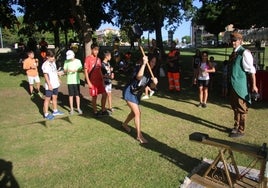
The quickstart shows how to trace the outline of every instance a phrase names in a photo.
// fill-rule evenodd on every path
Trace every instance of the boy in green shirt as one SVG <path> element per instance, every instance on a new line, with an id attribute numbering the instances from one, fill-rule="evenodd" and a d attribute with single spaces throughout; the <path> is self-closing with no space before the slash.
<path id="1" fill-rule="evenodd" d="M 82 64 L 80 60 L 75 58 L 75 55 L 73 51 L 72 50 L 68 50 L 66 53 L 66 59 L 64 63 L 64 71 L 67 75 L 67 81 L 69 96 L 70 114 L 71 115 L 73 115 L 74 111 L 73 106 L 73 99 L 75 95 L 76 100 L 77 110 L 80 115 L 83 113 L 81 109 L 80 108 L 80 80 L 79 71 L 83 70 L 82 69 Z"/>

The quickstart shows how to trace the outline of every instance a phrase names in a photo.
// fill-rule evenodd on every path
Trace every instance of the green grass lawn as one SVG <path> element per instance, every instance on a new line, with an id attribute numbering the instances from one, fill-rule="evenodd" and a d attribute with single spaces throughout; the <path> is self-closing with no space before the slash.
<path id="1" fill-rule="evenodd" d="M 220 98 L 220 71 L 217 75 L 214 89 L 210 92 L 207 109 L 195 107 L 198 102 L 198 94 L 196 89 L 191 87 L 191 59 L 193 51 L 184 50 L 181 52 L 183 69 L 181 83 L 183 91 L 179 94 L 171 94 L 167 92 L 167 78 L 160 78 L 159 91 L 151 99 L 141 102 L 142 118 L 142 129 L 144 136 L 150 143 L 141 146 L 135 139 L 136 134 L 133 121 L 130 125 L 132 129 L 131 134 L 126 133 L 119 127 L 129 112 L 129 109 L 121 98 L 121 90 L 125 82 L 122 76 L 118 75 L 114 81 L 113 98 L 113 105 L 116 109 L 112 116 L 96 119 L 92 117 L 87 88 L 81 87 L 83 116 L 68 116 L 68 109 L 66 83 L 64 77 L 60 91 L 59 98 L 61 102 L 58 107 L 66 114 L 51 121 L 46 121 L 42 116 L 42 99 L 31 100 L 28 93 L 26 76 L 18 71 L 16 59 L 13 54 L 0 54 L 0 95 L 1 99 L 0 114 L 0 170 L 5 167 L 6 161 L 12 162 L 13 167 L 12 172 L 20 187 L 166 187 L 178 187 L 195 166 L 204 158 L 214 159 L 218 152 L 218 148 L 190 141 L 188 136 L 194 132 L 202 132 L 219 139 L 260 147 L 267 139 L 268 135 L 267 128 L 268 122 L 267 117 L 268 107 L 267 102 L 254 102 L 249 111 L 246 133 L 244 137 L 237 139 L 228 138 L 228 130 L 233 124 L 233 114 L 227 99 Z M 209 54 L 214 56 L 220 67 L 225 57 L 225 48 L 220 49 L 209 49 Z M 247 165 L 251 159 L 241 153 L 234 153 L 239 165 Z"/>

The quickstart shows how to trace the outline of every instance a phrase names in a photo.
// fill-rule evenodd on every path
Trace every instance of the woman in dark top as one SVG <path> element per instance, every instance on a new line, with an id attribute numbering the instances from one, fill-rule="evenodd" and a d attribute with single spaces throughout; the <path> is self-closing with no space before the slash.
<path id="1" fill-rule="evenodd" d="M 135 126 L 137 130 L 137 139 L 141 144 L 149 142 L 142 136 L 141 129 L 141 113 L 139 105 L 141 99 L 142 93 L 143 93 L 146 86 L 150 85 L 151 88 L 155 88 L 158 82 L 157 78 L 152 78 L 147 68 L 146 69 L 146 65 L 148 62 L 148 57 L 144 55 L 142 63 L 135 68 L 132 80 L 127 84 L 123 91 L 123 99 L 126 100 L 127 104 L 129 107 L 131 111 L 121 126 L 128 132 L 132 131 L 128 124 L 133 118 L 134 120 Z M 149 66 L 150 64 L 150 66 L 152 70 L 155 66 L 156 62 L 156 57 L 152 56 L 154 57 L 150 57 Z"/>

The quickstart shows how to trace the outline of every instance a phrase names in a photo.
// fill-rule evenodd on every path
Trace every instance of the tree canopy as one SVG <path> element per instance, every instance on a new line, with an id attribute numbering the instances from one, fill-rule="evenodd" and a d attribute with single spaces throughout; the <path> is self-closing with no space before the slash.
<path id="1" fill-rule="evenodd" d="M 247 0 L 200 0 L 203 6 L 198 11 L 192 5 L 194 0 L 139 0 L 137 1 L 127 0 L 43 0 L 1 0 L 0 5 L 0 22 L 1 26 L 11 27 L 18 23 L 15 13 L 12 9 L 12 4 L 19 4 L 22 8 L 21 10 L 24 14 L 24 22 L 29 26 L 22 28 L 21 32 L 31 35 L 35 32 L 51 31 L 55 35 L 55 44 L 57 45 L 59 29 L 66 31 L 73 28 L 79 35 L 80 41 L 87 43 L 92 40 L 92 33 L 103 23 L 112 23 L 122 28 L 127 34 L 133 24 L 138 24 L 145 31 L 151 32 L 155 31 L 156 35 L 157 44 L 162 50 L 162 37 L 161 28 L 165 27 L 168 30 L 174 31 L 180 25 L 184 19 L 191 19 L 196 11 L 193 21 L 198 24 L 204 25 L 207 31 L 216 35 L 228 25 L 233 24 L 237 29 L 250 28 L 251 26 L 260 27 L 268 27 L 268 22 L 267 18 L 268 12 L 266 9 L 268 6 L 268 0 L 262 0 L 255 1 Z"/>
<path id="2" fill-rule="evenodd" d="M 160 49 L 163 49 L 162 42 L 162 37 L 161 28 L 165 25 L 166 29 L 174 31 L 182 22 L 184 18 L 185 19 L 190 18 L 188 12 L 191 12 L 192 8 L 192 0 L 157 0 L 153 1 L 147 0 L 140 1 L 124 0 L 117 0 L 115 4 L 112 5 L 113 10 L 116 10 L 116 23 L 121 26 L 129 28 L 130 26 L 135 24 L 139 24 L 143 30 L 151 32 L 155 30 L 157 44 Z"/>
<path id="3" fill-rule="evenodd" d="M 220 32 L 220 31 L 224 31 L 226 26 L 230 24 L 233 24 L 235 28 L 243 29 L 247 29 L 253 26 L 260 28 L 263 27 L 268 27 L 268 19 L 264 19 L 268 17 L 268 11 L 266 10 L 268 6 L 268 0 L 260 0 L 256 1 L 248 0 L 202 0 L 202 8 L 198 9 L 193 20 L 196 24 L 204 25 L 206 30 L 211 33 L 216 34 Z"/>
<path id="4" fill-rule="evenodd" d="M 11 6 L 12 5 L 12 1 L 10 0 L 1 0 L 0 3 L 0 27 L 5 27 L 10 28 L 14 25 L 17 24 L 17 19 L 15 15 L 15 13 Z"/>

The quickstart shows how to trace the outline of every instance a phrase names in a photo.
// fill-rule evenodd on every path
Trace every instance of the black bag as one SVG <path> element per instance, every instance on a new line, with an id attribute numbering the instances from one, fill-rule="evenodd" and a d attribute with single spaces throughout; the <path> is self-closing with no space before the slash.
<path id="1" fill-rule="evenodd" d="M 141 80 L 137 80 L 135 78 L 130 85 L 130 90 L 132 94 L 137 95 L 142 93 L 147 85 L 149 81 L 149 79 L 147 77 L 143 76 Z"/>

